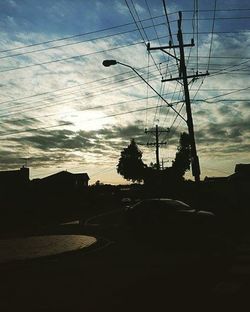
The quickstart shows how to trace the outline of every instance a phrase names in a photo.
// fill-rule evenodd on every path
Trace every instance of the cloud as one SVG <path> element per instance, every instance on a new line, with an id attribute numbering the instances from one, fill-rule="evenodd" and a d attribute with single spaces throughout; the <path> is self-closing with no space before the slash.
<path id="1" fill-rule="evenodd" d="M 30 145 L 35 148 L 43 151 L 56 150 L 62 150 L 62 151 L 78 149 L 82 148 L 87 149 L 93 146 L 89 139 L 84 136 L 82 132 L 78 133 L 69 130 L 63 129 L 64 130 L 36 131 L 36 133 L 29 136 L 18 138 L 14 138 L 13 140 L 23 144 Z"/>
<path id="2" fill-rule="evenodd" d="M 2 141 L 1 168 L 15 164 L 20 164 L 20 159 L 28 154 L 33 158 L 32 164 L 37 170 L 39 165 L 49 168 L 72 165 L 101 166 L 111 161 L 115 163 L 122 149 L 128 145 L 131 138 L 135 138 L 143 152 L 146 162 L 154 161 L 154 149 L 144 146 L 148 141 L 153 142 L 155 138 L 144 133 L 144 128 L 153 129 L 157 122 L 162 129 L 171 126 L 171 131 L 167 136 L 162 135 L 161 140 L 168 140 L 168 157 L 170 161 L 174 156 L 180 133 L 187 130 L 187 125 L 169 109 L 156 98 L 152 97 L 155 93 L 130 69 L 120 65 L 104 68 L 101 63 L 105 58 L 114 59 L 134 67 L 146 80 L 150 71 L 150 84 L 159 92 L 163 91 L 168 102 L 182 100 L 181 85 L 175 82 L 161 83 L 161 75 L 165 75 L 165 68 L 168 57 L 161 51 L 152 51 L 153 60 L 149 55 L 138 31 L 101 39 L 96 38 L 125 31 L 136 30 L 136 25 L 114 27 L 118 25 L 131 23 L 132 18 L 126 5 L 120 1 L 96 1 L 92 3 L 77 1 L 54 1 L 52 5 L 46 0 L 44 4 L 34 1 L 29 7 L 27 2 L 7 1 L 0 15 L 5 16 L 1 20 L 1 50 L 15 49 L 21 46 L 54 39 L 78 33 L 90 33 L 83 36 L 12 51 L 7 54 L 14 54 L 42 49 L 45 50 L 9 58 L 1 58 L 8 53 L 0 54 L 0 71 L 9 68 L 20 68 L 16 70 L 1 73 L 5 80 L 1 84 L 1 96 L 0 129 Z M 247 60 L 250 37 L 249 33 L 222 35 L 214 33 L 209 70 L 210 74 L 201 85 L 202 78 L 190 84 L 190 92 L 191 100 L 199 88 L 196 98 L 200 100 L 192 103 L 194 125 L 198 151 L 208 161 L 215 155 L 223 159 L 223 155 L 229 158 L 231 153 L 231 162 L 238 154 L 246 155 L 250 135 L 249 130 L 249 99 L 248 90 L 222 96 L 224 93 L 249 86 L 249 79 L 246 74 L 250 63 L 240 64 Z M 199 71 L 206 72 L 211 40 L 211 34 L 199 34 Z M 149 14 L 144 3 L 135 1 L 135 6 L 140 18 L 148 18 Z M 196 69 L 196 48 L 193 48 L 188 63 L 189 72 L 193 74 Z M 234 21 L 230 24 L 217 20 L 215 30 L 231 30 Z M 155 16 L 163 13 L 162 6 L 152 1 L 150 8 Z M 144 29 L 151 43 L 157 45 L 153 40 L 156 36 L 153 27 Z M 178 75 L 174 59 L 168 63 L 168 74 Z M 190 9 L 190 3 L 180 1 L 177 8 L 168 8 L 168 10 Z M 167 36 L 166 24 L 156 27 L 159 36 Z M 211 30 L 210 24 L 200 21 L 200 32 Z M 236 30 L 250 30 L 247 25 L 234 24 Z M 114 25 L 113 29 L 91 34 L 93 30 L 108 28 Z M 154 66 L 154 62 L 161 62 L 161 74 Z M 68 45 L 55 49 L 46 49 L 61 44 Z M 191 26 L 190 21 L 185 21 L 188 31 Z M 175 109 L 179 110 L 182 104 L 174 104 Z M 185 34 L 185 41 L 189 42 L 190 36 Z M 39 63 L 47 63 L 40 66 L 28 66 Z M 166 23 L 165 17 L 156 21 Z M 150 19 L 144 26 L 152 26 Z M 174 21 L 171 25 L 173 30 L 177 27 Z M 208 13 L 203 12 L 201 17 L 207 17 Z M 235 100 L 227 103 L 219 100 Z M 162 42 L 166 43 L 169 38 L 163 38 Z M 181 113 L 185 117 L 185 106 Z M 69 58 L 59 62 L 55 61 L 64 58 Z M 140 44 L 129 45 L 135 41 Z M 187 60 L 189 52 L 187 48 L 186 52 Z M 122 44 L 129 46 L 119 48 Z M 185 18 L 192 16 L 183 14 Z"/>

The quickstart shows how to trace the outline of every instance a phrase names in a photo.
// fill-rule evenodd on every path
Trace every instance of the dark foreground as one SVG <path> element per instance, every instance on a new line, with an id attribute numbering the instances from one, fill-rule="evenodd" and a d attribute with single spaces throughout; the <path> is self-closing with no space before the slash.
<path id="1" fill-rule="evenodd" d="M 250 307 L 249 299 L 250 287 L 249 275 L 232 274 L 232 269 L 237 257 L 240 257 L 239 251 L 226 253 L 191 250 L 187 248 L 164 248 L 158 244 L 147 243 L 147 238 L 142 242 L 137 241 L 129 234 L 114 228 L 98 230 L 76 226 L 60 227 L 52 231 L 63 234 L 76 233 L 95 233 L 101 236 L 97 244 L 85 250 L 80 250 L 62 255 L 6 264 L 0 266 L 0 291 L 1 295 L 0 306 L 0 311 L 161 311 L 225 311 L 229 310 L 240 311 L 247 311 Z M 244 258 L 248 259 L 247 251 Z"/>
<path id="2" fill-rule="evenodd" d="M 0 267 L 1 281 L 1 296 L 0 307 L 1 311 L 157 311 L 181 311 L 185 310 L 192 311 L 247 311 L 250 306 L 248 297 L 249 293 L 249 282 L 244 275 L 243 281 L 229 273 L 234 260 L 232 255 L 209 254 L 204 251 L 200 253 L 193 250 L 170 250 L 134 241 L 131 237 L 118 234 L 117 229 L 99 230 L 101 235 L 109 236 L 109 240 L 101 238 L 98 243 L 86 250 L 82 250 L 62 255 L 20 262 L 5 264 Z M 81 232 L 80 227 L 72 227 L 60 229 L 61 232 Z M 116 240 L 109 241 L 115 236 Z"/>

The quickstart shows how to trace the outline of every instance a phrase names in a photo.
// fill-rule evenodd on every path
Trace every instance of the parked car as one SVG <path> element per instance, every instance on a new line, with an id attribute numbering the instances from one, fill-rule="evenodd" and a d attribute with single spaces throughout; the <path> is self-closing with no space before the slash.
<path id="1" fill-rule="evenodd" d="M 174 244 L 186 243 L 201 244 L 207 244 L 209 240 L 216 237 L 216 220 L 215 216 L 212 212 L 192 209 L 192 207 L 182 201 L 165 198 L 154 198 L 143 200 L 127 208 L 125 213 L 126 217 L 126 221 L 128 225 L 134 233 L 136 238 L 140 238 L 145 241 L 150 241 L 155 243 L 164 241 L 165 242 L 171 242 Z"/>

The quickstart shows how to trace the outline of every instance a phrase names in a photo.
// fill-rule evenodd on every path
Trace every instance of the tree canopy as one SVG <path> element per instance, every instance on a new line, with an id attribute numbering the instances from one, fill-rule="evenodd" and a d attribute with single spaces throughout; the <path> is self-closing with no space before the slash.
<path id="1" fill-rule="evenodd" d="M 191 169 L 190 168 L 191 157 L 190 146 L 190 141 L 189 136 L 187 133 L 183 132 L 180 136 L 179 145 L 176 154 L 175 159 L 173 162 L 172 167 L 177 177 L 184 177 L 186 171 Z"/>
<path id="2" fill-rule="evenodd" d="M 136 144 L 134 139 L 131 139 L 130 143 L 127 147 L 122 150 L 117 167 L 117 172 L 121 175 L 127 180 L 132 180 L 133 182 L 137 181 L 139 182 L 143 180 L 144 172 L 145 165 L 142 160 L 142 153 Z"/>

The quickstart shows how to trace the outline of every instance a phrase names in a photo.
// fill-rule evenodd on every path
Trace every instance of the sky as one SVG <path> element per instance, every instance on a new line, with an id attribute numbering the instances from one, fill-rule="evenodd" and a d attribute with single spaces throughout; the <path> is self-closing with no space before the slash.
<path id="1" fill-rule="evenodd" d="M 154 131 L 157 124 L 161 132 L 159 139 L 163 144 L 160 149 L 160 157 L 163 167 L 171 166 L 177 149 L 180 134 L 187 131 L 186 115 L 182 83 L 178 80 L 164 82 L 160 80 L 175 78 L 179 75 L 175 57 L 179 57 L 179 48 L 165 49 L 170 55 L 159 49 L 147 51 L 147 42 L 152 47 L 169 46 L 169 41 L 178 46 L 177 34 L 179 11 L 183 12 L 181 25 L 185 45 L 194 40 L 194 47 L 185 47 L 185 58 L 188 75 L 209 74 L 189 80 L 189 87 L 197 150 L 200 161 L 202 179 L 206 176 L 227 176 L 233 173 L 236 163 L 250 163 L 250 77 L 250 6 L 248 1 L 224 0 L 165 1 L 166 13 L 163 0 L 27 0 L 0 0 L 0 7 L 0 91 L 0 170 L 13 170 L 25 165 L 29 166 L 31 179 L 40 178 L 65 170 L 75 173 L 87 172 L 93 185 L 98 179 L 101 183 L 121 184 L 128 183 L 115 172 L 121 151 L 129 145 L 133 137 L 143 153 L 144 164 L 155 163 L 155 147 L 146 143 L 155 143 Z M 113 59 L 134 68 L 136 72 L 120 64 L 108 67 L 101 65 L 104 59 Z M 189 172 L 185 178 L 193 179 Z M 165 101 L 157 95 L 161 94 Z"/>

